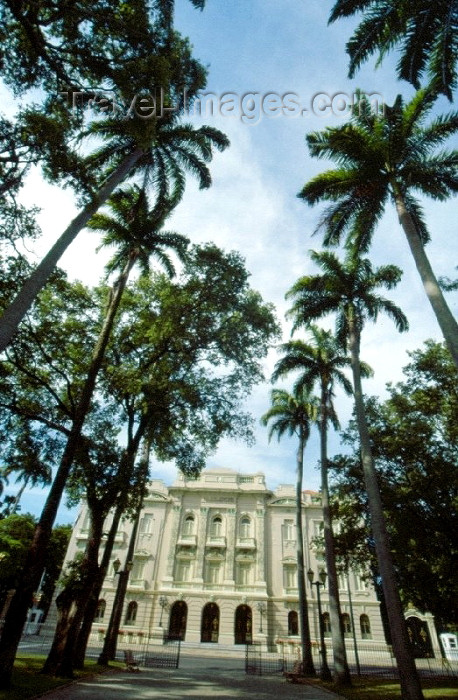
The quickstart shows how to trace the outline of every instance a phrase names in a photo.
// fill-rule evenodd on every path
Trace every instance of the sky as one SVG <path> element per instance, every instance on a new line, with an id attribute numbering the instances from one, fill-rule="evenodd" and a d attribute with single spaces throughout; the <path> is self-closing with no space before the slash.
<path id="1" fill-rule="evenodd" d="M 214 96 L 214 113 L 203 118 L 190 114 L 186 121 L 211 124 L 229 135 L 231 147 L 215 157 L 210 167 L 213 183 L 209 190 L 200 192 L 190 177 L 185 196 L 170 220 L 169 228 L 188 236 L 195 243 L 212 241 L 227 250 L 238 250 L 245 259 L 252 287 L 275 305 L 285 341 L 290 338 L 291 326 L 283 317 L 289 305 L 283 297 L 299 276 L 315 272 L 307 251 L 321 249 L 320 234 L 314 235 L 321 207 L 309 207 L 296 196 L 306 181 L 332 164 L 309 158 L 304 134 L 343 123 L 348 117 L 348 106 L 357 87 L 391 104 L 399 92 L 407 99 L 413 95 L 413 87 L 395 79 L 396 55 L 388 56 L 377 70 L 371 60 L 349 81 L 345 45 L 356 22 L 350 19 L 328 26 L 326 21 L 333 3 L 329 0 L 252 0 L 248 1 L 208 0 L 203 12 L 197 11 L 188 0 L 176 0 L 176 24 L 179 31 L 190 37 L 196 55 L 209 69 L 207 91 Z M 363 334 L 361 356 L 374 369 L 374 377 L 365 383 L 365 393 L 385 396 L 386 383 L 399 381 L 408 359 L 407 352 L 419 348 L 427 338 L 442 340 L 394 211 L 390 205 L 378 228 L 370 254 L 373 265 L 398 264 L 404 271 L 402 282 L 386 295 L 394 300 L 409 318 L 410 330 L 400 335 L 389 320 L 381 319 L 376 326 L 367 326 Z M 272 386 L 268 380 L 279 354 L 274 348 L 264 362 L 266 382 L 256 387 L 246 405 L 255 419 L 256 444 L 251 447 L 225 439 L 208 462 L 208 467 L 226 467 L 245 473 L 264 472 L 271 489 L 280 483 L 295 483 L 295 439 L 268 442 L 266 429 L 260 426 L 259 419 L 269 406 Z M 37 261 L 77 211 L 71 193 L 44 184 L 38 172 L 33 172 L 23 195 L 23 201 L 43 207 L 39 219 L 44 234 L 35 251 Z M 437 203 L 425 200 L 423 205 L 432 240 L 426 249 L 436 275 L 454 278 L 458 257 L 456 230 L 456 201 Z M 96 235 L 82 232 L 60 262 L 71 276 L 95 285 L 103 272 L 104 256 L 95 253 Z M 319 488 L 318 457 L 319 453 L 318 432 L 314 429 L 306 448 L 304 488 Z M 33 489 L 23 499 L 23 512 L 39 513 L 44 497 L 43 490 Z M 154 478 L 161 478 L 169 485 L 176 477 L 175 465 L 153 462 Z M 351 415 L 351 399 L 337 394 L 336 407 L 343 427 Z M 337 434 L 330 435 L 330 456 L 342 450 Z M 59 522 L 69 522 L 76 512 L 61 508 Z M 443 98 L 436 105 L 437 113 L 450 111 L 450 104 Z M 457 314 L 457 295 L 446 295 L 453 312 Z M 294 378 L 280 385 L 290 390 Z M 330 319 L 322 325 L 333 327 Z"/>

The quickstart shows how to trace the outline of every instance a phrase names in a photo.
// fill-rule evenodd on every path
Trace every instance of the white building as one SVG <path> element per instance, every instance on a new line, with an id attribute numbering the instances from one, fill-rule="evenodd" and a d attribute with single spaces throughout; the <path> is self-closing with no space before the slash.
<path id="1" fill-rule="evenodd" d="M 151 481 L 141 515 L 120 630 L 120 641 L 134 643 L 165 633 L 189 642 L 227 645 L 259 642 L 270 648 L 286 646 L 291 652 L 298 643 L 298 604 L 295 515 L 295 488 L 285 484 L 272 491 L 267 488 L 263 473 L 241 474 L 229 469 L 207 469 L 196 479 L 188 479 L 180 474 L 172 487 L 166 487 L 162 481 Z M 371 584 L 358 572 L 350 572 L 349 577 L 341 576 L 340 595 L 345 635 L 352 638 L 350 592 L 353 605 L 353 618 L 358 646 L 374 642 L 385 643 L 378 602 Z M 306 550 L 305 566 L 317 575 L 325 566 L 323 554 L 312 541 L 322 530 L 321 494 L 311 491 L 303 491 L 303 522 Z M 101 639 L 105 634 L 113 602 L 117 578 L 113 565 L 105 580 L 92 632 Z M 89 523 L 87 510 L 84 506 L 74 529 L 67 554 L 67 562 L 85 547 Z M 119 528 L 112 557 L 124 567 L 132 528 L 132 522 L 124 521 Z M 313 640 L 319 639 L 316 586 L 310 587 L 307 581 L 307 592 L 310 628 Z M 321 593 L 325 634 L 330 637 L 328 597 L 325 586 Z"/>

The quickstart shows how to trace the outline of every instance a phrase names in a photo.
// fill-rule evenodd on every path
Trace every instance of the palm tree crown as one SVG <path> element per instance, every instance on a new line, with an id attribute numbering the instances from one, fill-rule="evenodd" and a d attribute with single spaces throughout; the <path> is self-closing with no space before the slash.
<path id="1" fill-rule="evenodd" d="M 376 289 L 382 286 L 388 289 L 394 288 L 401 278 L 402 273 L 400 269 L 393 265 L 382 266 L 374 270 L 369 259 L 360 257 L 352 251 L 348 252 L 345 259 L 342 263 L 335 254 L 329 251 L 310 251 L 311 258 L 322 269 L 322 274 L 301 277 L 287 294 L 287 298 L 293 298 L 293 305 L 287 314 L 294 319 L 294 329 L 305 326 L 312 320 L 321 318 L 331 313 L 336 313 L 336 321 L 337 337 L 343 342 L 347 341 L 351 323 L 359 335 L 366 320 L 376 321 L 380 312 L 384 312 L 393 320 L 398 330 L 403 331 L 408 330 L 408 322 L 402 311 L 390 300 L 378 295 Z"/>
<path id="2" fill-rule="evenodd" d="M 445 300 L 424 249 L 429 236 L 420 205 L 413 193 L 420 193 L 442 201 L 458 191 L 458 150 L 437 150 L 443 141 L 458 130 L 458 112 L 437 118 L 427 126 L 423 124 L 434 103 L 434 96 L 421 90 L 407 105 L 399 95 L 392 107 L 386 107 L 384 113 L 374 114 L 364 96 L 355 107 L 352 120 L 343 126 L 309 134 L 307 140 L 312 155 L 321 158 L 328 158 L 337 163 L 338 167 L 316 176 L 304 186 L 299 196 L 312 205 L 322 201 L 331 203 L 324 212 L 318 228 L 324 228 L 324 245 L 337 245 L 345 233 L 347 245 L 353 245 L 362 252 L 367 252 L 377 224 L 389 199 L 394 202 L 399 218 L 427 296 L 448 346 L 458 367 L 458 326 Z"/>
<path id="3" fill-rule="evenodd" d="M 269 441 L 275 433 L 279 441 L 285 434 L 290 436 L 301 435 L 306 442 L 310 434 L 310 425 L 313 420 L 316 420 L 318 405 L 316 399 L 312 398 L 307 390 L 303 388 L 297 390 L 292 394 L 282 389 L 273 389 L 271 395 L 271 406 L 261 419 L 262 424 L 266 426 L 271 423 L 268 433 Z"/>
<path id="4" fill-rule="evenodd" d="M 367 58 L 375 53 L 379 52 L 378 65 L 389 51 L 395 47 L 399 48 L 400 56 L 397 66 L 397 71 L 399 78 L 406 80 L 418 88 L 420 80 L 425 72 L 437 91 L 452 99 L 452 91 L 457 82 L 457 70 L 458 48 L 456 37 L 458 26 L 458 0 L 375 0 L 337 0 L 331 12 L 330 22 L 343 17 L 348 17 L 360 12 L 364 12 L 362 20 L 347 44 L 347 52 L 350 57 L 349 76 L 353 77 L 356 71 Z"/>
<path id="5" fill-rule="evenodd" d="M 325 228 L 325 245 L 335 245 L 345 233 L 364 251 L 368 249 L 376 226 L 389 199 L 395 202 L 398 191 L 405 197 L 407 208 L 424 243 L 430 240 L 420 205 L 411 192 L 417 192 L 442 201 L 458 191 L 458 150 L 438 150 L 439 146 L 451 135 L 458 131 L 458 111 L 439 117 L 427 125 L 423 124 L 434 105 L 434 95 L 421 89 L 407 105 L 399 94 L 392 106 L 384 105 L 382 113 L 374 114 L 364 95 L 355 106 L 351 121 L 339 127 L 332 127 L 306 136 L 311 156 L 329 159 L 337 163 L 338 168 L 318 175 L 305 184 L 299 196 L 312 205 L 322 201 L 333 202 L 325 212 L 319 226 Z"/>
<path id="6" fill-rule="evenodd" d="M 342 370 L 350 365 L 350 360 L 342 351 L 342 346 L 337 342 L 333 333 L 310 323 L 307 327 L 310 334 L 310 341 L 293 340 L 281 345 L 279 350 L 284 354 L 276 364 L 272 376 L 272 382 L 294 371 L 301 372 L 294 387 L 298 389 L 305 387 L 311 388 L 318 383 L 322 387 L 326 402 L 326 409 L 333 424 L 337 424 L 337 419 L 332 402 L 334 392 L 333 387 L 336 382 L 343 388 L 345 392 L 351 394 L 351 383 Z"/>
<path id="7" fill-rule="evenodd" d="M 156 258 L 171 277 L 175 274 L 174 265 L 167 250 L 175 252 L 179 258 L 183 258 L 189 241 L 184 235 L 160 230 L 170 213 L 169 209 L 157 203 L 150 211 L 146 192 L 136 185 L 132 187 L 115 192 L 108 202 L 112 215 L 101 212 L 95 214 L 89 222 L 87 227 L 94 231 L 103 232 L 103 236 L 101 246 L 110 247 L 115 247 L 115 252 L 106 267 L 108 273 L 118 270 L 122 270 L 129 260 L 140 265 L 142 272 L 147 273 L 150 268 L 151 257 Z"/>

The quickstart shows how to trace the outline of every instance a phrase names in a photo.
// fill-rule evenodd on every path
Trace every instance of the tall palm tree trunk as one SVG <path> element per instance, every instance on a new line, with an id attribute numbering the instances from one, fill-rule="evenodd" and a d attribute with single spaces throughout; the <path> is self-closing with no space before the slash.
<path id="1" fill-rule="evenodd" d="M 397 663 L 403 700 L 423 700 L 423 695 L 411 650 L 398 589 L 382 505 L 380 493 L 370 442 L 363 399 L 360 366 L 360 343 L 359 334 L 354 316 L 349 319 L 349 346 L 351 358 L 354 387 L 355 406 L 360 442 L 362 464 L 371 520 L 371 524 L 385 599 L 394 652 Z"/>
<path id="2" fill-rule="evenodd" d="M 43 570 L 44 557 L 52 534 L 52 529 L 81 436 L 82 428 L 90 405 L 97 376 L 100 369 L 116 313 L 135 258 L 131 257 L 112 291 L 109 304 L 103 326 L 93 352 L 92 359 L 75 414 L 72 427 L 57 471 L 35 531 L 31 547 L 28 553 L 22 575 L 6 615 L 0 641 L 0 688 L 9 688 L 14 661 L 33 595 L 38 586 Z"/>
<path id="3" fill-rule="evenodd" d="M 430 302 L 448 348 L 458 369 L 458 324 L 449 308 L 438 283 L 413 220 L 406 207 L 404 199 L 398 188 L 395 190 L 395 203 L 400 222 L 405 234 L 418 271 L 420 275 L 427 297 Z"/>
<path id="4" fill-rule="evenodd" d="M 108 198 L 127 175 L 143 153 L 143 149 L 135 148 L 130 154 L 125 157 L 91 201 L 75 218 L 59 238 L 24 284 L 22 288 L 15 298 L 7 308 L 0 319 L 0 353 L 8 346 L 21 321 L 32 305 L 40 290 L 44 287 L 60 258 L 93 215 Z"/>
<path id="5" fill-rule="evenodd" d="M 300 429 L 299 445 L 297 453 L 296 496 L 296 535 L 297 557 L 297 569 L 299 604 L 299 613 L 302 653 L 302 667 L 303 673 L 307 676 L 315 676 L 316 674 L 312 657 L 310 631 L 306 591 L 305 576 L 304 543 L 302 521 L 302 495 L 303 473 L 303 458 L 305 446 L 305 440 L 302 425 Z"/>
<path id="6" fill-rule="evenodd" d="M 350 672 L 348 665 L 344 638 L 342 629 L 338 579 L 336 567 L 335 552 L 329 497 L 327 451 L 327 406 L 328 402 L 326 391 L 323 389 L 321 401 L 320 438 L 321 462 L 321 482 L 323 517 L 326 564 L 328 579 L 328 590 L 334 665 L 334 672 L 336 683 L 342 686 L 351 686 Z"/>

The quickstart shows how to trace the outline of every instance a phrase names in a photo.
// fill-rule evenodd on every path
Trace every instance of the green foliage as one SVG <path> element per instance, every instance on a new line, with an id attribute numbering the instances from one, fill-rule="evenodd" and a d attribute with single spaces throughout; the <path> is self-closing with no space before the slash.
<path id="1" fill-rule="evenodd" d="M 425 124 L 434 104 L 434 95 L 426 90 L 420 90 L 407 104 L 399 94 L 392 106 L 386 105 L 380 114 L 372 113 L 364 95 L 356 105 L 350 123 L 309 134 L 307 138 L 310 154 L 315 157 L 329 159 L 337 163 L 337 168 L 315 176 L 304 186 L 299 196 L 308 203 L 333 202 L 325 210 L 320 220 L 319 229 L 324 228 L 324 245 L 335 245 L 346 235 L 347 244 L 353 244 L 362 251 L 367 251 L 374 232 L 389 199 L 393 201 L 397 192 L 402 192 L 408 210 L 423 241 L 427 243 L 429 236 L 420 205 L 414 195 L 421 193 L 441 202 L 458 191 L 458 151 L 437 149 L 458 130 L 458 113 L 453 112 Z"/>
<path id="2" fill-rule="evenodd" d="M 287 298 L 293 299 L 293 305 L 287 315 L 294 320 L 293 330 L 303 327 L 307 328 L 312 320 L 319 319 L 331 313 L 336 313 L 336 336 L 341 343 L 347 343 L 350 325 L 354 323 L 359 334 L 366 320 L 376 321 L 380 313 L 386 313 L 394 322 L 399 331 L 405 331 L 408 327 L 407 319 L 402 312 L 392 301 L 377 294 L 377 288 L 382 287 L 393 289 L 401 278 L 401 270 L 392 264 L 373 269 L 370 259 L 360 257 L 350 250 L 342 262 L 334 253 L 327 251 L 319 252 L 311 251 L 310 257 L 321 269 L 321 274 L 305 276 L 299 279 L 287 294 Z M 367 366 L 363 366 L 363 375 L 371 372 Z"/>
<path id="3" fill-rule="evenodd" d="M 422 349 L 411 353 L 411 362 L 404 368 L 405 380 L 395 385 L 388 385 L 389 397 L 384 403 L 374 398 L 365 401 L 374 456 L 377 461 L 381 492 L 403 601 L 434 614 L 439 624 L 458 621 L 456 575 L 458 560 L 456 542 L 458 491 L 458 436 L 456 417 L 458 411 L 457 372 L 446 349 L 433 341 L 427 341 Z M 368 552 L 363 543 L 370 541 L 370 525 L 358 451 L 359 447 L 355 423 L 353 421 L 343 438 L 353 449 L 352 455 L 340 456 L 333 461 L 335 473 L 335 495 L 338 501 L 338 513 L 345 524 L 341 544 L 364 559 Z"/>
<path id="4" fill-rule="evenodd" d="M 14 514 L 0 520 L 0 589 L 3 597 L 8 589 L 15 588 L 18 578 L 20 575 L 32 539 L 35 526 L 35 519 L 31 514 L 21 515 Z"/>
<path id="5" fill-rule="evenodd" d="M 430 83 L 432 89 L 444 94 L 451 100 L 453 91 L 457 83 L 458 46 L 456 36 L 458 21 L 458 10 L 455 0 L 373 0 L 337 0 L 331 12 L 330 22 L 363 12 L 361 21 L 347 44 L 347 52 L 350 57 L 349 76 L 353 77 L 360 65 L 372 55 L 378 52 L 379 57 L 376 65 L 380 64 L 385 55 L 394 49 L 398 49 L 400 57 L 397 66 L 398 77 L 408 81 L 418 89 L 421 79 L 426 76 Z"/>
<path id="6" fill-rule="evenodd" d="M 271 395 L 271 408 L 261 417 L 261 423 L 266 426 L 271 422 L 269 430 L 269 441 L 275 433 L 279 441 L 283 435 L 297 435 L 305 444 L 310 434 L 310 428 L 312 423 L 317 421 L 319 407 L 319 403 L 316 397 L 312 397 L 306 389 L 303 387 L 290 394 L 286 390 L 278 389 L 273 389 Z"/>

